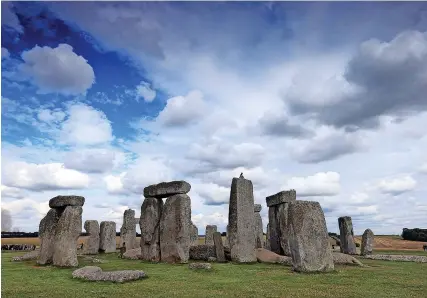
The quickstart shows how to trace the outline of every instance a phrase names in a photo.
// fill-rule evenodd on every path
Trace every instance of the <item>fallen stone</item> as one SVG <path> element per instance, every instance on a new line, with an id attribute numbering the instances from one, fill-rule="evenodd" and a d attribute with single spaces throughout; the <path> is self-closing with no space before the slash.
<path id="1" fill-rule="evenodd" d="M 213 245 L 214 243 L 213 239 L 213 235 L 216 231 L 217 233 L 217 226 L 215 225 L 208 225 L 206 226 L 205 237 L 205 244 L 208 245 Z"/>
<path id="2" fill-rule="evenodd" d="M 127 251 L 123 254 L 123 258 L 128 259 L 137 260 L 142 258 L 141 251 L 141 247 L 133 249 L 129 250 L 125 250 Z"/>
<path id="3" fill-rule="evenodd" d="M 160 261 L 160 225 L 161 215 L 163 208 L 163 202 L 161 199 L 157 199 L 153 197 L 149 197 L 144 199 L 144 201 L 141 207 L 141 215 L 139 223 L 140 224 L 141 234 L 140 246 L 141 250 L 141 259 L 148 261 L 156 262 Z"/>
<path id="4" fill-rule="evenodd" d="M 80 207 L 84 205 L 85 199 L 84 197 L 80 196 L 57 196 L 49 200 L 49 207 L 52 208 L 58 208 L 70 206 L 75 206 Z"/>
<path id="5" fill-rule="evenodd" d="M 84 226 L 85 229 L 88 234 L 88 237 L 83 247 L 84 254 L 98 254 L 99 250 L 100 238 L 100 228 L 97 220 L 86 220 Z"/>
<path id="6" fill-rule="evenodd" d="M 56 229 L 59 219 L 60 215 L 60 211 L 55 209 L 50 209 L 47 214 L 40 222 L 39 227 L 40 249 L 40 255 L 37 264 L 44 265 L 53 263 L 54 248 L 55 238 L 55 233 Z"/>
<path id="7" fill-rule="evenodd" d="M 147 276 L 143 271 L 137 270 L 129 270 L 117 271 L 103 272 L 100 267 L 92 266 L 87 266 L 76 270 L 72 272 L 72 277 L 92 281 L 109 281 L 121 283 L 123 282 L 142 279 Z"/>
<path id="8" fill-rule="evenodd" d="M 263 248 L 257 248 L 256 250 L 256 254 L 258 262 L 265 263 L 276 263 L 286 265 L 292 265 L 292 258 L 287 256 L 282 256 Z"/>
<path id="9" fill-rule="evenodd" d="M 191 229 L 190 235 L 190 239 L 191 243 L 190 244 L 191 246 L 198 245 L 198 229 L 196 225 L 194 225 L 191 221 L 191 225 L 190 229 Z"/>
<path id="10" fill-rule="evenodd" d="M 172 181 L 170 182 L 164 182 L 146 187 L 144 189 L 144 197 L 148 197 L 165 198 L 175 195 L 180 194 L 185 194 L 189 192 L 191 188 L 191 186 L 188 182 L 184 181 Z"/>
<path id="11" fill-rule="evenodd" d="M 124 243 L 126 250 L 130 250 L 135 248 L 137 247 L 136 234 L 136 233 L 135 210 L 129 209 L 128 209 L 124 211 L 123 223 L 122 226 L 120 230 L 120 241 L 119 246 L 122 247 Z"/>
<path id="12" fill-rule="evenodd" d="M 336 266 L 336 264 L 345 265 L 352 265 L 363 266 L 363 264 L 353 256 L 337 252 L 333 252 L 332 255 L 333 257 L 333 261 Z"/>
<path id="13" fill-rule="evenodd" d="M 196 269 L 211 270 L 212 268 L 211 264 L 209 263 L 190 263 L 189 266 L 190 269 Z"/>
<path id="14" fill-rule="evenodd" d="M 427 263 L 427 256 L 422 256 L 404 255 L 368 255 L 364 256 L 364 258 L 369 259 L 379 260 L 394 261 L 412 262 L 423 263 Z"/>
<path id="15" fill-rule="evenodd" d="M 267 207 L 271 207 L 277 205 L 285 203 L 288 203 L 296 200 L 296 191 L 294 190 L 289 190 L 287 191 L 282 191 L 276 194 L 266 197 L 266 199 Z"/>
<path id="16" fill-rule="evenodd" d="M 210 257 L 216 258 L 216 253 L 215 246 L 213 245 L 196 245 L 190 247 L 189 254 L 190 259 L 195 260 L 203 260 L 207 261 Z"/>
<path id="17" fill-rule="evenodd" d="M 362 238 L 361 251 L 361 255 L 368 255 L 372 254 L 374 241 L 374 236 L 373 232 L 369 229 L 366 229 L 364 233 L 363 234 Z"/>
<path id="18" fill-rule="evenodd" d="M 217 258 L 213 257 L 209 257 L 208 260 L 208 262 L 217 262 Z"/>
<path id="19" fill-rule="evenodd" d="M 40 250 L 36 250 L 29 252 L 25 254 L 22 256 L 12 257 L 12 259 L 11 260 L 15 262 L 18 261 L 23 261 L 34 260 L 38 259 L 40 254 Z"/>
<path id="20" fill-rule="evenodd" d="M 338 220 L 339 227 L 340 233 L 340 249 L 341 253 L 343 253 L 353 255 L 357 254 L 356 247 L 354 239 L 354 235 L 352 222 L 351 217 L 346 216 L 344 217 L 339 217 Z"/>
<path id="21" fill-rule="evenodd" d="M 224 251 L 224 245 L 223 247 L 222 237 L 220 232 L 216 232 L 213 234 L 214 248 L 215 246 L 216 256 L 216 260 L 219 262 L 226 262 Z"/>
<path id="22" fill-rule="evenodd" d="M 104 253 L 115 253 L 116 251 L 116 223 L 112 221 L 102 221 L 100 225 L 100 251 Z"/>

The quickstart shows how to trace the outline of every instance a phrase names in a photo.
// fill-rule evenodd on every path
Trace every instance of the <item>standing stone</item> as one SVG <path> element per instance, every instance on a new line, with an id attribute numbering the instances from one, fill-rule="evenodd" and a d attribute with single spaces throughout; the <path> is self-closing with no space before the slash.
<path id="1" fill-rule="evenodd" d="M 224 245 L 223 247 L 222 237 L 220 232 L 214 232 L 213 237 L 214 244 L 216 253 L 216 258 L 218 262 L 226 262 L 224 251 Z"/>
<path id="2" fill-rule="evenodd" d="M 146 187 L 144 189 L 144 197 L 155 197 L 161 199 L 161 198 L 165 198 L 178 194 L 185 194 L 189 192 L 191 188 L 191 186 L 188 182 L 184 181 L 173 181 L 169 182 L 164 182 Z"/>
<path id="3" fill-rule="evenodd" d="M 224 243 L 224 247 L 228 247 L 228 248 L 230 247 L 229 242 L 229 236 L 230 238 L 229 231 L 229 225 L 227 225 L 226 228 L 226 235 L 223 245 Z"/>
<path id="4" fill-rule="evenodd" d="M 356 247 L 354 239 L 354 235 L 351 217 L 346 216 L 344 217 L 339 217 L 338 220 L 339 227 L 340 233 L 340 249 L 341 253 L 343 253 L 353 255 L 357 254 Z"/>
<path id="5" fill-rule="evenodd" d="M 256 248 L 263 248 L 264 246 L 264 241 L 263 226 L 262 219 L 260 213 L 262 206 L 259 204 L 255 204 L 254 207 L 254 211 L 255 231 L 255 240 Z"/>
<path id="6" fill-rule="evenodd" d="M 191 243 L 190 244 L 191 246 L 198 245 L 198 230 L 197 226 L 192 223 L 194 222 L 191 222 L 191 228 L 190 239 Z"/>
<path id="7" fill-rule="evenodd" d="M 214 245 L 213 236 L 214 233 L 217 232 L 217 226 L 215 225 L 208 225 L 206 226 L 205 237 L 205 244 L 208 245 Z"/>
<path id="8" fill-rule="evenodd" d="M 40 249 L 40 255 L 37 263 L 41 265 L 51 264 L 53 261 L 54 249 L 55 233 L 57 224 L 59 220 L 60 214 L 58 210 L 54 209 L 50 209 L 46 216 L 40 221 L 39 227 Z"/>
<path id="9" fill-rule="evenodd" d="M 367 228 L 363 234 L 362 238 L 361 251 L 361 255 L 371 255 L 373 250 L 374 239 L 374 235 L 372 231 L 373 230 L 368 229 Z"/>
<path id="10" fill-rule="evenodd" d="M 266 233 L 266 238 L 265 247 L 267 250 L 271 250 L 270 243 L 270 231 L 269 224 L 267 224 Z"/>
<path id="11" fill-rule="evenodd" d="M 88 234 L 88 238 L 84 246 L 84 254 L 98 254 L 99 250 L 100 240 L 100 228 L 97 220 L 86 220 L 84 224 L 85 229 Z"/>
<path id="12" fill-rule="evenodd" d="M 124 217 L 122 226 L 120 230 L 120 242 L 119 246 L 122 247 L 124 242 L 125 244 L 126 250 L 130 250 L 135 248 L 137 247 L 136 238 L 136 230 L 135 215 L 135 211 L 131 209 L 129 209 L 124 211 Z"/>
<path id="13" fill-rule="evenodd" d="M 67 206 L 61 214 L 58 222 L 56 228 L 54 249 L 53 262 L 54 266 L 67 267 L 73 267 L 78 266 L 77 253 L 77 242 L 82 230 L 82 207 L 78 206 Z"/>
<path id="14" fill-rule="evenodd" d="M 106 253 L 115 253 L 116 251 L 116 223 L 112 221 L 102 221 L 100 225 L 100 251 Z"/>
<path id="15" fill-rule="evenodd" d="M 149 197 L 144 199 L 144 201 L 141 207 L 141 216 L 139 221 L 141 232 L 141 239 L 140 243 L 141 249 L 141 259 L 156 262 L 160 261 L 160 232 L 159 234 L 160 223 L 163 206 L 163 202 L 161 199 L 157 199 L 153 197 Z"/>
<path id="16" fill-rule="evenodd" d="M 319 203 L 310 201 L 295 201 L 289 203 L 288 215 L 289 240 L 293 269 L 298 272 L 322 272 L 334 270 L 334 266 L 332 252 L 329 246 L 329 238 L 327 230 L 326 223 L 323 211 Z"/>
<path id="17" fill-rule="evenodd" d="M 168 198 L 165 202 L 161 216 L 160 227 L 160 239 L 161 261 L 171 263 L 187 263 L 189 258 L 190 238 L 191 216 L 191 201 L 189 196 L 185 194 L 178 194 Z"/>
<path id="18" fill-rule="evenodd" d="M 231 253 L 231 259 L 236 262 L 243 263 L 257 262 L 255 250 L 255 242 L 254 231 L 255 227 L 254 220 L 254 206 L 253 185 L 251 181 L 243 178 L 233 178 L 231 186 L 229 206 L 229 231 L 230 236 L 229 241 Z"/>

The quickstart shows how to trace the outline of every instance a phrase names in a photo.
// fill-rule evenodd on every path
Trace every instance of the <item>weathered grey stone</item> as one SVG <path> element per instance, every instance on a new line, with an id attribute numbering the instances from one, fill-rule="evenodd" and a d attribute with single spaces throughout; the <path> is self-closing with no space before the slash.
<path id="1" fill-rule="evenodd" d="M 289 240 L 288 229 L 288 209 L 289 203 L 284 203 L 277 205 L 275 205 L 269 208 L 269 228 L 270 250 L 278 254 L 283 255 L 290 256 Z"/>
<path id="2" fill-rule="evenodd" d="M 205 237 L 205 244 L 208 245 L 213 245 L 214 243 L 213 239 L 213 235 L 216 231 L 217 233 L 217 226 L 215 225 L 208 225 L 206 226 Z"/>
<path id="3" fill-rule="evenodd" d="M 191 246 L 196 245 L 198 245 L 198 229 L 196 225 L 194 225 L 191 221 L 191 226 L 190 239 L 191 243 L 190 244 Z"/>
<path id="4" fill-rule="evenodd" d="M 209 257 L 208 260 L 208 262 L 216 262 L 217 260 L 217 258 L 215 257 Z"/>
<path id="5" fill-rule="evenodd" d="M 178 194 L 185 194 L 189 192 L 191 188 L 191 186 L 188 182 L 184 181 L 172 181 L 170 182 L 164 182 L 146 187 L 144 189 L 144 197 L 149 197 L 164 198 L 172 196 Z"/>
<path id="6" fill-rule="evenodd" d="M 100 267 L 92 266 L 88 266 L 75 270 L 72 274 L 73 278 L 77 278 L 86 280 L 91 281 L 109 281 L 122 283 L 122 282 L 141 279 L 147 276 L 143 271 L 137 270 L 129 270 L 117 271 L 103 272 Z"/>
<path id="7" fill-rule="evenodd" d="M 224 247 L 228 247 L 228 248 L 230 247 L 229 240 L 229 225 L 227 225 L 226 228 L 226 235 L 224 243 Z"/>
<path id="8" fill-rule="evenodd" d="M 137 260 L 142 258 L 141 253 L 141 247 L 139 247 L 134 249 L 128 250 L 123 254 L 123 258 L 128 259 Z"/>
<path id="9" fill-rule="evenodd" d="M 296 200 L 296 191 L 292 189 L 293 190 L 283 191 L 282 191 L 274 195 L 268 196 L 266 199 L 267 207 L 271 207 L 277 205 L 285 203 L 288 203 Z"/>
<path id="10" fill-rule="evenodd" d="M 360 261 L 353 257 L 353 256 L 337 252 L 333 252 L 332 255 L 334 264 L 345 265 L 352 265 L 363 266 L 363 265 Z"/>
<path id="11" fill-rule="evenodd" d="M 55 238 L 55 233 L 57 225 L 59 220 L 60 214 L 60 210 L 54 209 L 50 209 L 47 214 L 40 222 L 39 227 L 40 249 L 40 256 L 37 262 L 38 264 L 43 265 L 49 264 L 53 263 L 54 248 Z"/>
<path id="12" fill-rule="evenodd" d="M 15 262 L 17 261 L 21 261 L 34 260 L 38 259 L 40 255 L 40 250 L 36 249 L 38 250 L 31 251 L 27 253 L 22 256 L 12 257 L 12 259 L 11 260 Z"/>
<path id="13" fill-rule="evenodd" d="M 156 262 L 160 261 L 160 223 L 163 206 L 163 200 L 152 197 L 144 198 L 144 201 L 141 207 L 141 215 L 139 225 L 140 223 L 141 235 L 140 245 L 141 249 L 141 259 L 148 261 Z"/>
<path id="14" fill-rule="evenodd" d="M 374 235 L 372 231 L 373 230 L 368 229 L 367 228 L 363 234 L 362 238 L 361 251 L 361 255 L 368 255 L 372 254 L 374 241 Z"/>
<path id="15" fill-rule="evenodd" d="M 81 232 L 82 232 L 82 207 L 76 206 L 67 206 L 61 214 L 56 227 L 54 243 L 53 263 L 55 266 L 66 267 L 73 267 L 78 266 L 77 253 L 77 242 Z"/>
<path id="16" fill-rule="evenodd" d="M 170 196 L 165 202 L 161 217 L 160 226 L 160 241 L 161 261 L 171 263 L 186 263 L 189 258 L 190 238 L 191 216 L 191 201 L 189 196 L 184 194 Z"/>
<path id="17" fill-rule="evenodd" d="M 218 262 L 226 262 L 225 256 L 224 253 L 224 248 L 222 240 L 222 237 L 220 232 L 216 232 L 213 234 L 213 238 L 216 254 L 216 258 Z"/>
<path id="18" fill-rule="evenodd" d="M 338 220 L 339 227 L 340 233 L 340 250 L 342 253 L 354 255 L 357 254 L 356 247 L 354 239 L 354 235 L 352 222 L 351 217 L 346 216 L 344 217 L 339 217 Z"/>
<path id="19" fill-rule="evenodd" d="M 116 223 L 112 221 L 102 221 L 100 225 L 100 251 L 106 253 L 115 253 L 116 251 Z"/>
<path id="20" fill-rule="evenodd" d="M 267 225 L 266 232 L 266 236 L 265 247 L 267 250 L 271 250 L 270 243 L 270 227 L 268 223 Z"/>
<path id="21" fill-rule="evenodd" d="M 255 211 L 254 214 L 254 221 L 255 225 L 254 229 L 255 235 L 255 240 L 256 248 L 263 248 L 265 245 L 263 230 L 263 225 L 261 216 L 259 212 Z M 259 209 L 261 208 L 257 209 L 255 210 L 261 210 Z"/>
<path id="22" fill-rule="evenodd" d="M 395 261 L 412 262 L 423 263 L 427 263 L 427 256 L 423 256 L 405 255 L 387 255 L 371 254 L 373 255 L 368 255 L 364 256 L 364 258 L 378 260 Z"/>
<path id="23" fill-rule="evenodd" d="M 231 252 L 231 257 L 234 262 L 245 263 L 256 262 L 254 229 L 254 206 L 253 185 L 251 181 L 243 178 L 233 178 L 231 186 L 229 206 L 229 231 L 230 236 L 229 241 Z"/>
<path id="24" fill-rule="evenodd" d="M 69 206 L 83 206 L 85 201 L 85 198 L 81 196 L 57 196 L 49 200 L 49 207 L 52 208 L 59 208 Z"/>
<path id="25" fill-rule="evenodd" d="M 203 260 L 207 261 L 211 257 L 216 257 L 216 253 L 215 246 L 213 245 L 196 245 L 190 247 L 189 254 L 190 259 L 195 260 Z"/>
<path id="26" fill-rule="evenodd" d="M 254 212 L 258 212 L 259 213 L 262 209 L 262 205 L 260 204 L 254 204 Z"/>
<path id="27" fill-rule="evenodd" d="M 256 250 L 256 254 L 258 262 L 265 263 L 276 263 L 286 265 L 292 265 L 292 258 L 287 256 L 282 256 L 263 248 L 257 248 Z"/>
<path id="28" fill-rule="evenodd" d="M 119 246 L 122 247 L 124 242 L 127 251 L 138 247 L 136 239 L 136 231 L 135 214 L 135 210 L 129 209 L 128 209 L 124 211 L 123 223 L 122 226 L 120 230 L 120 241 Z"/>
<path id="29" fill-rule="evenodd" d="M 334 269 L 332 254 L 329 244 L 329 239 L 323 210 L 318 202 L 306 201 L 294 201 L 289 203 L 288 216 L 289 240 L 293 266 L 293 270 L 300 272 L 323 272 L 330 271 Z"/>
<path id="30" fill-rule="evenodd" d="M 97 220 L 86 220 L 84 224 L 84 227 L 87 233 L 88 233 L 88 237 L 83 247 L 84 253 L 85 254 L 98 254 L 99 250 L 100 240 L 100 228 Z"/>
<path id="31" fill-rule="evenodd" d="M 212 268 L 211 264 L 209 263 L 190 263 L 189 266 L 190 269 L 196 269 L 211 270 Z"/>

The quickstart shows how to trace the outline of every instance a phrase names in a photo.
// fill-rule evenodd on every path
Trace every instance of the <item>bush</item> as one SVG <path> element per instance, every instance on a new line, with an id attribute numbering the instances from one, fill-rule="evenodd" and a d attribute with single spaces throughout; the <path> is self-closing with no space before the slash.
<path id="1" fill-rule="evenodd" d="M 422 229 L 418 228 L 410 229 L 404 228 L 401 236 L 404 240 L 419 241 L 426 242 L 427 240 L 427 229 Z"/>

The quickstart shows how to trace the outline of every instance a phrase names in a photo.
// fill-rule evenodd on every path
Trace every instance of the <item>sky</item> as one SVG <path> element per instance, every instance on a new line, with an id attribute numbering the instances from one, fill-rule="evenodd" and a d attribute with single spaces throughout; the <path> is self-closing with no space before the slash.
<path id="1" fill-rule="evenodd" d="M 37 231 L 40 219 L 48 212 L 48 200 L 57 195 L 83 195 L 86 199 L 83 209 L 83 220 L 115 220 L 119 231 L 126 208 L 134 209 L 139 218 L 144 187 L 164 181 L 185 180 L 191 184 L 192 220 L 203 235 L 207 224 L 216 225 L 223 232 L 227 224 L 231 180 L 242 173 L 253 182 L 255 203 L 263 204 L 261 214 L 265 228 L 269 218 L 265 198 L 282 190 L 296 189 L 298 200 L 319 201 L 323 209 L 329 232 L 338 232 L 337 218 L 351 215 L 356 235 L 369 228 L 376 234 L 400 234 L 403 228 L 427 227 L 427 7 L 424 2 L 89 2 L 1 2 L 1 207 L 10 211 L 14 228 L 23 231 Z"/>

